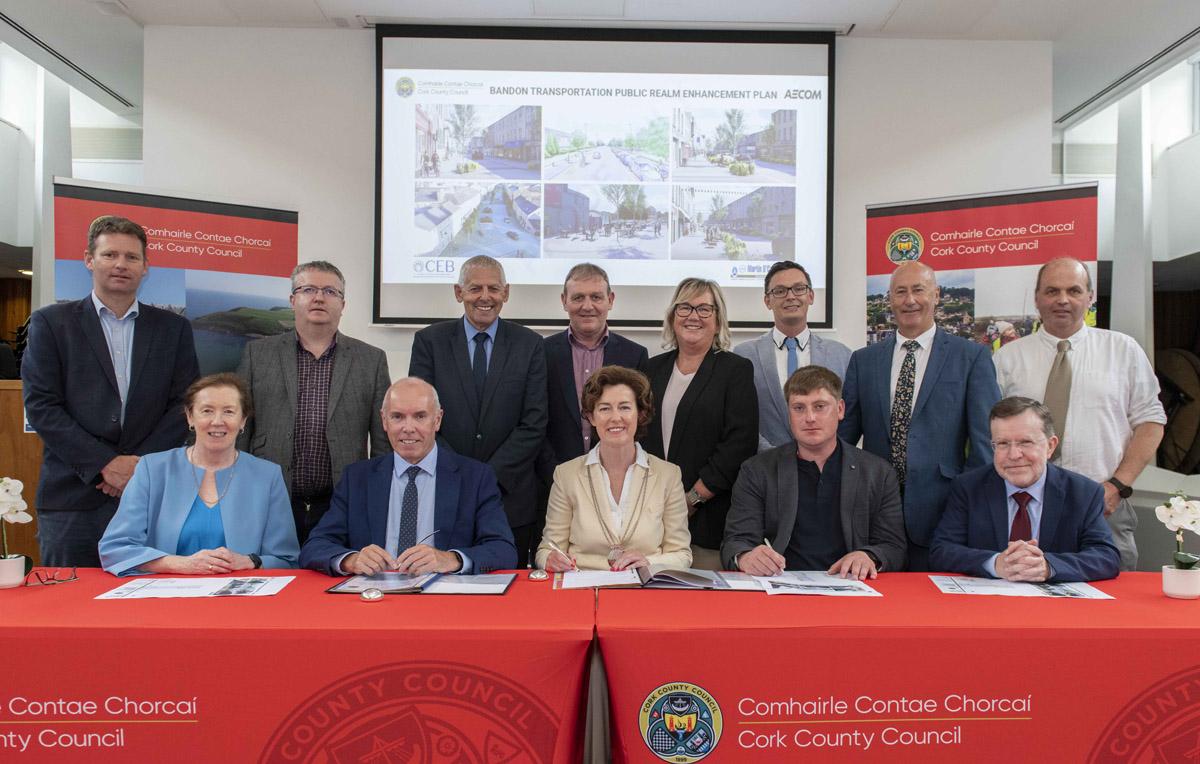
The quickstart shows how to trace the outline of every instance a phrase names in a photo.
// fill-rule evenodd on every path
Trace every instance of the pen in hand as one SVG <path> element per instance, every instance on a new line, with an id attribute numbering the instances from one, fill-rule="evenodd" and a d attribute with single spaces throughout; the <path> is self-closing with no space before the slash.
<path id="1" fill-rule="evenodd" d="M 553 542 L 548 539 L 546 541 L 553 551 L 558 553 L 570 562 L 572 569 L 577 572 L 578 568 L 574 560 Z"/>

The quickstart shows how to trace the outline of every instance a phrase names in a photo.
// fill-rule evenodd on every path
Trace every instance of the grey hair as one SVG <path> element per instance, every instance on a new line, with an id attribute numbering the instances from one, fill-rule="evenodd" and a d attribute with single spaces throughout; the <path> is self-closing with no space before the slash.
<path id="1" fill-rule="evenodd" d="M 419 377 L 407 376 L 395 380 L 389 387 L 385 394 L 384 401 L 385 407 L 387 399 L 390 395 L 392 390 L 403 384 L 406 385 L 417 385 L 422 386 L 428 390 L 432 397 L 435 406 L 435 410 L 442 410 L 439 394 L 436 388 L 425 380 Z"/>
<path id="2" fill-rule="evenodd" d="M 1053 437 L 1055 433 L 1055 427 L 1050 411 L 1043 403 L 1027 397 L 1017 396 L 1009 396 L 998 401 L 992 408 L 989 414 L 989 422 L 998 419 L 1007 419 L 1018 416 L 1027 411 L 1033 411 L 1041 421 L 1043 432 L 1047 438 Z"/>
<path id="3" fill-rule="evenodd" d="M 466 260 L 459 269 L 457 282 L 459 287 L 465 287 L 468 279 L 468 272 L 474 269 L 483 268 L 494 269 L 499 273 L 500 277 L 501 286 L 507 286 L 507 282 L 503 266 L 499 261 L 494 258 L 487 255 L 476 255 Z"/>
<path id="4" fill-rule="evenodd" d="M 329 273 L 335 276 L 341 284 L 341 288 L 343 293 L 345 292 L 345 279 L 341 271 L 334 265 L 328 261 L 320 260 L 316 260 L 298 264 L 293 270 L 291 276 L 291 288 L 294 290 L 297 286 L 297 280 L 300 275 L 308 270 Z"/>

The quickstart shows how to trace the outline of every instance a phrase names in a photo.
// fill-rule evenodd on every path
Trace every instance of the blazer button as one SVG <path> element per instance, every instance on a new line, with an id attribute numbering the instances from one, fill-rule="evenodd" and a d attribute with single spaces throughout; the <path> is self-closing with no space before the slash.
<path id="1" fill-rule="evenodd" d="M 112 423 L 113 422 L 114 423 L 118 421 L 118 417 L 114 415 L 110 417 Z"/>
<path id="2" fill-rule="evenodd" d="M 477 433 L 475 437 L 477 441 L 478 440 L 482 440 L 483 437 L 481 433 Z"/>

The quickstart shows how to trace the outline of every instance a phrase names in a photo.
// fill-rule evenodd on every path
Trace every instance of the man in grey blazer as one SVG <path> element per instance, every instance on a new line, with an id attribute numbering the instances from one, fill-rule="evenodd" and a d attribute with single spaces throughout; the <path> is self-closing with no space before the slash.
<path id="1" fill-rule="evenodd" d="M 793 441 L 754 456 L 743 464 L 733 490 L 721 552 L 725 567 L 756 575 L 774 575 L 786 570 L 826 570 L 831 574 L 860 579 L 876 577 L 879 572 L 903 570 L 906 556 L 906 542 L 899 489 L 895 473 L 888 462 L 837 438 L 838 424 L 845 412 L 840 378 L 830 370 L 816 365 L 802 368 L 790 377 L 783 391 L 789 404 L 789 418 Z"/>
<path id="2" fill-rule="evenodd" d="M 366 458 L 369 438 L 371 457 L 387 453 L 391 450 L 378 413 L 391 380 L 384 351 L 338 332 L 345 303 L 345 281 L 339 269 L 324 260 L 299 264 L 292 273 L 290 302 L 295 313 L 295 331 L 253 341 L 244 350 L 238 371 L 251 391 L 255 414 L 238 442 L 241 449 L 279 464 L 290 492 L 298 539 L 301 545 L 328 508 L 332 490 L 347 465 Z"/>
<path id="3" fill-rule="evenodd" d="M 794 261 L 781 261 L 774 264 L 767 273 L 764 284 L 764 304 L 773 314 L 775 327 L 761 336 L 737 345 L 732 351 L 752 361 L 759 408 L 759 452 L 788 443 L 792 440 L 786 404 L 782 392 L 784 383 L 795 370 L 811 364 L 826 367 L 843 379 L 851 353 L 850 349 L 837 341 L 822 338 L 812 333 L 807 324 L 807 314 L 814 300 L 810 277 L 805 268 Z"/>

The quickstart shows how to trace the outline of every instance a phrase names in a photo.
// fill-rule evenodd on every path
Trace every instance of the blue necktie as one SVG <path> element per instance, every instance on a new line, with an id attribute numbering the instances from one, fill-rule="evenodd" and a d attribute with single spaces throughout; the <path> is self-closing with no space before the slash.
<path id="1" fill-rule="evenodd" d="M 797 353 L 798 341 L 796 337 L 785 337 L 784 344 L 787 350 L 787 376 L 790 378 L 793 373 L 797 370 L 798 366 L 798 351 Z"/>
<path id="2" fill-rule="evenodd" d="M 486 343 L 490 338 L 486 332 L 479 332 L 474 336 L 475 344 L 472 365 L 473 377 L 478 399 L 482 407 L 483 396 L 487 373 Z"/>
<path id="3" fill-rule="evenodd" d="M 397 556 L 416 544 L 416 539 L 418 520 L 418 496 L 415 480 L 420 471 L 420 467 L 414 465 L 409 467 L 405 472 L 408 482 L 403 494 L 402 500 L 400 524 L 398 535 L 397 550 Z"/>

